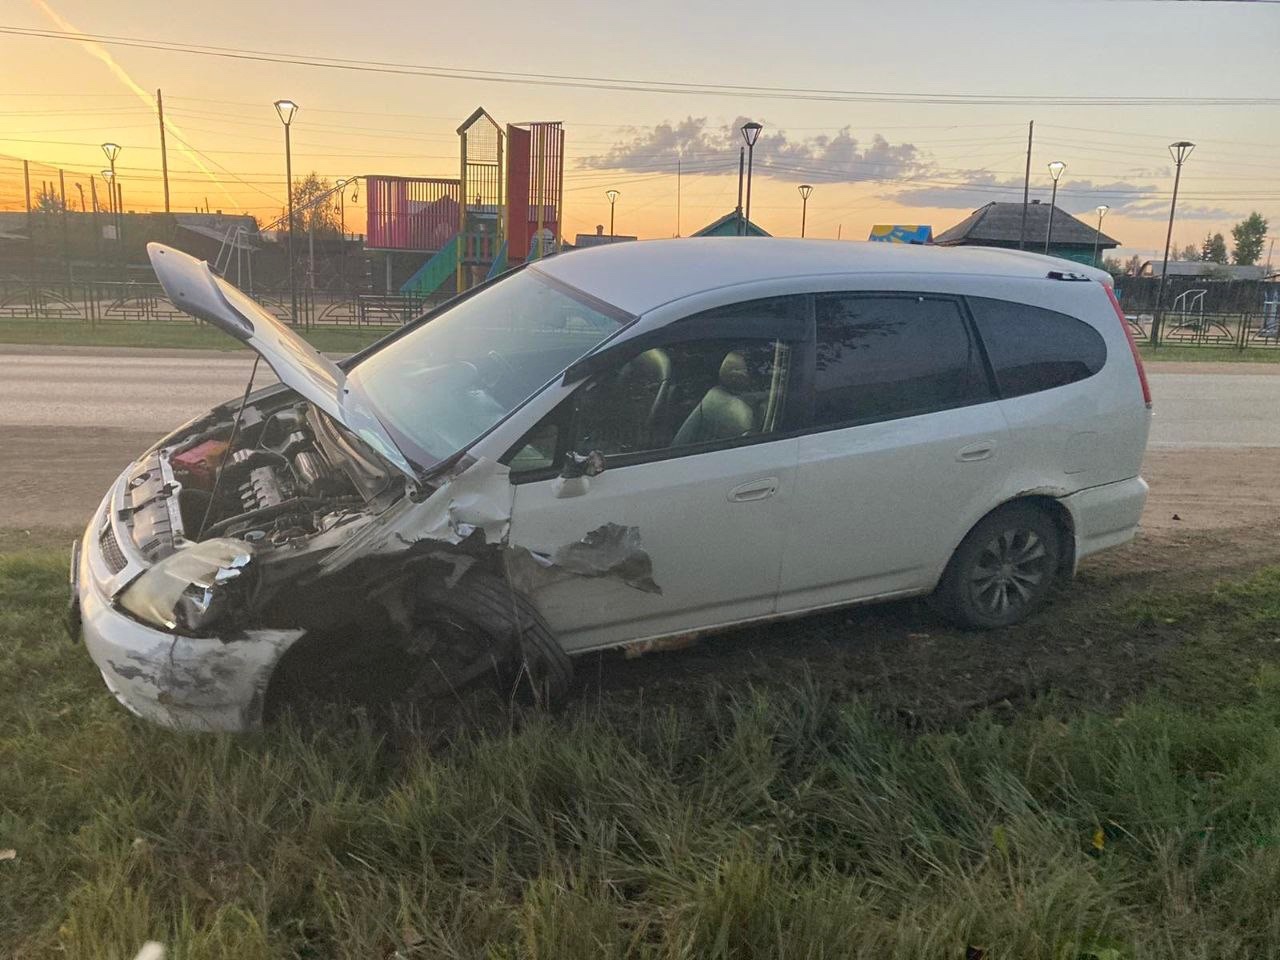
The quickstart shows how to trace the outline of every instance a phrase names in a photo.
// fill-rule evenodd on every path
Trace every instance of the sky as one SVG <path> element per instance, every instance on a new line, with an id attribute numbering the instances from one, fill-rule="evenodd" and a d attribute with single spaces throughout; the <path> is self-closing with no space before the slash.
<path id="1" fill-rule="evenodd" d="M 1152 257 L 1163 248 L 1173 176 L 1167 143 L 1185 139 L 1197 144 L 1182 173 L 1174 245 L 1197 243 L 1258 209 L 1280 234 L 1280 194 L 1274 159 L 1280 155 L 1280 3 L 1117 0 L 900 0 L 896 2 L 547 0 L 483 5 L 407 0 L 194 3 L 187 0 L 4 0 L 0 28 L 48 29 L 192 45 L 442 68 L 433 76 L 345 70 L 0 33 L 0 209 L 23 209 L 20 157 L 36 163 L 36 182 L 65 167 L 69 191 L 106 165 L 99 144 L 110 139 L 124 147 L 117 164 L 127 210 L 163 209 L 154 91 L 163 88 L 173 209 L 252 213 L 266 224 L 284 205 L 283 133 L 271 102 L 288 97 L 301 105 L 291 130 L 295 178 L 313 170 L 332 180 L 367 174 L 457 176 L 457 125 L 481 104 L 502 123 L 557 119 L 566 125 L 565 237 L 610 222 L 606 189 L 617 189 L 616 231 L 647 238 L 687 234 L 733 209 L 737 192 L 738 127 L 747 117 L 765 124 L 753 163 L 752 218 L 775 235 L 799 235 L 802 183 L 811 183 L 806 235 L 864 240 L 875 223 L 931 224 L 938 233 L 987 201 L 1020 201 L 1029 121 L 1035 120 L 1031 196 L 1049 200 L 1049 161 L 1064 161 L 1058 205 L 1094 224 L 1097 204 L 1110 205 L 1102 230 L 1122 242 L 1121 253 Z M 1096 102 L 1116 98 L 1270 98 L 1247 105 Z M 592 89 L 552 77 L 616 78 L 634 89 Z M 347 204 L 348 229 L 363 233 L 363 196 Z M 872 100 L 816 92 L 779 94 L 777 89 L 884 93 Z M 637 89 L 633 81 L 661 82 L 672 92 Z M 503 71 L 524 76 L 481 79 L 473 71 Z"/>

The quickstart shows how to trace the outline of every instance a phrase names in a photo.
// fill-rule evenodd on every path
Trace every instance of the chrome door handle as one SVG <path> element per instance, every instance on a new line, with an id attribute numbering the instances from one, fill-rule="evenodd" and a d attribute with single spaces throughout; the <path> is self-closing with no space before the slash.
<path id="1" fill-rule="evenodd" d="M 727 495 L 730 502 L 747 502 L 763 500 L 772 496 L 778 491 L 779 481 L 775 476 L 747 481 L 731 489 Z"/>
<path id="2" fill-rule="evenodd" d="M 985 460 L 991 458 L 995 453 L 995 444 L 990 441 L 980 441 L 964 447 L 957 453 L 956 459 L 961 462 L 969 462 Z"/>

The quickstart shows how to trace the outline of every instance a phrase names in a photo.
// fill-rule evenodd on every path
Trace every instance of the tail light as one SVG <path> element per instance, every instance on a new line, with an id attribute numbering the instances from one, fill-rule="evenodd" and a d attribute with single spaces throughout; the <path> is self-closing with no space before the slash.
<path id="1" fill-rule="evenodd" d="M 1152 398 L 1143 362 L 1131 329 L 1112 287 L 1104 283 L 1103 286 L 1124 332 L 1129 345 L 1138 375 L 1145 405 L 1149 410 L 1152 406 Z"/>

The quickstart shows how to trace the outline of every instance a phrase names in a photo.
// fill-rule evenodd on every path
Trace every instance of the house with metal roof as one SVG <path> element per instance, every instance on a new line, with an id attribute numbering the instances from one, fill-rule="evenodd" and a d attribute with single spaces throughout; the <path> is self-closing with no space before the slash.
<path id="1" fill-rule="evenodd" d="M 755 223 L 746 219 L 739 207 L 735 209 L 690 235 L 696 237 L 721 236 L 739 236 L 770 237 L 769 233 Z"/>
<path id="2" fill-rule="evenodd" d="M 1120 246 L 1118 241 L 1058 207 L 1032 200 L 1026 207 L 1025 234 L 1023 224 L 1024 205 L 1019 202 L 991 202 L 976 210 L 961 222 L 934 237 L 934 244 L 942 246 L 982 246 L 1018 249 L 1021 241 L 1024 249 L 1042 253 L 1049 229 L 1052 210 L 1052 232 L 1048 251 L 1051 255 L 1087 264 L 1094 263 L 1095 241 L 1099 259 L 1107 251 Z"/>

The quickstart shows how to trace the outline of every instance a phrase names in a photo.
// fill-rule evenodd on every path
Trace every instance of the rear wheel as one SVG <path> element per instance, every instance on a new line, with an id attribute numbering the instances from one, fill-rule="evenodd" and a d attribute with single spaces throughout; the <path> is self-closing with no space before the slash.
<path id="1" fill-rule="evenodd" d="M 942 613 L 962 626 L 979 629 L 989 629 L 1012 625 L 1031 615 L 1046 602 L 1058 575 L 1061 559 L 1060 535 L 1053 521 L 1044 510 L 1030 505 L 1013 504 L 999 509 L 979 522 L 956 550 L 936 591 L 935 601 Z"/>

